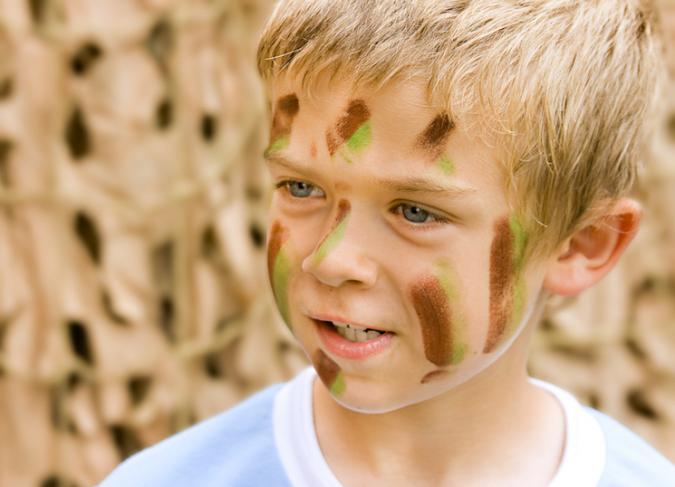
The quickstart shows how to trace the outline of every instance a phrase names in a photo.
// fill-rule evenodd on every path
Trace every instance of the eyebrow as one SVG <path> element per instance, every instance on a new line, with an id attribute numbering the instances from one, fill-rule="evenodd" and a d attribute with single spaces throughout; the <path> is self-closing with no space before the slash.
<path id="1" fill-rule="evenodd" d="M 427 178 L 411 177 L 403 177 L 399 178 L 390 178 L 381 179 L 379 178 L 375 181 L 380 185 L 384 186 L 393 191 L 401 193 L 441 193 L 445 196 L 456 198 L 477 193 L 476 189 L 471 187 L 456 185 L 448 185 L 440 184 Z M 305 165 L 297 163 L 279 154 L 275 153 L 264 157 L 267 163 L 278 165 L 295 172 L 314 172 L 312 169 Z"/>

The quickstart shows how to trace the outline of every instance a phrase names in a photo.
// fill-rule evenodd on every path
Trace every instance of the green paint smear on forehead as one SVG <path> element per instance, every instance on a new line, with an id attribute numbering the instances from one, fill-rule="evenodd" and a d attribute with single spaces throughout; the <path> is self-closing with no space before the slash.
<path id="1" fill-rule="evenodd" d="M 288 136 L 281 136 L 273 141 L 267 149 L 265 150 L 264 155 L 266 158 L 282 150 L 286 149 L 289 145 L 290 141 Z"/>
<path id="2" fill-rule="evenodd" d="M 339 243 L 343 238 L 349 218 L 349 213 L 341 219 L 341 220 L 325 239 L 323 240 L 313 256 L 313 261 L 314 265 L 319 265 L 325 258 Z"/>
<path id="3" fill-rule="evenodd" d="M 332 395 L 338 396 L 342 394 L 346 389 L 346 385 L 342 371 L 340 371 L 334 380 L 330 387 L 330 391 Z"/>
<path id="4" fill-rule="evenodd" d="M 346 144 L 350 151 L 357 153 L 363 150 L 370 144 L 372 140 L 372 136 L 371 125 L 369 121 L 362 124 L 347 141 Z"/>
<path id="5" fill-rule="evenodd" d="M 446 174 L 450 175 L 454 173 L 455 167 L 453 161 L 446 155 L 441 155 L 436 161 L 436 165 Z"/>
<path id="6" fill-rule="evenodd" d="M 272 275 L 274 295 L 276 303 L 281 315 L 285 322 L 290 328 L 291 324 L 288 297 L 288 289 L 291 272 L 291 263 L 286 254 L 283 246 L 279 251 L 275 259 Z"/>
<path id="7" fill-rule="evenodd" d="M 448 299 L 449 305 L 453 309 L 450 334 L 451 332 L 452 354 L 450 365 L 456 365 L 463 360 L 467 350 L 464 333 L 464 324 L 460 313 L 455 312 L 459 305 L 459 294 L 457 290 L 457 279 L 453 269 L 447 262 L 439 261 L 437 264 L 437 279 Z"/>

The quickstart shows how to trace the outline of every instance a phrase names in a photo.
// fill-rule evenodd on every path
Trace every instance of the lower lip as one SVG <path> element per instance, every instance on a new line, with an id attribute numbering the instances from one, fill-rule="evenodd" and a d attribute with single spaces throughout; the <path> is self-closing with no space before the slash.
<path id="1" fill-rule="evenodd" d="M 328 351 L 337 356 L 349 359 L 365 359 L 381 353 L 391 346 L 394 334 L 390 332 L 385 333 L 376 338 L 362 342 L 355 342 L 342 337 L 332 325 L 328 325 L 321 321 L 314 320 L 320 338 Z"/>

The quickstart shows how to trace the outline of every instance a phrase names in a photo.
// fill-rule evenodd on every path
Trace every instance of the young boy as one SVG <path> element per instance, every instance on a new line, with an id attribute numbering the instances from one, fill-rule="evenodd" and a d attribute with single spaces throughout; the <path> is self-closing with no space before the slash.
<path id="1" fill-rule="evenodd" d="M 658 486 L 675 485 L 675 467 L 632 433 L 601 413 L 581 406 L 568 392 L 526 376 L 527 347 L 549 294 L 574 295 L 593 285 L 610 271 L 639 228 L 640 206 L 626 195 L 636 175 L 647 110 L 655 89 L 657 48 L 648 10 L 636 0 L 281 0 L 262 37 L 258 61 L 273 107 L 271 142 L 265 155 L 275 184 L 268 244 L 270 280 L 281 315 L 314 365 L 289 383 L 268 388 L 234 409 L 187 430 L 129 460 L 102 485 L 389 486 Z"/>

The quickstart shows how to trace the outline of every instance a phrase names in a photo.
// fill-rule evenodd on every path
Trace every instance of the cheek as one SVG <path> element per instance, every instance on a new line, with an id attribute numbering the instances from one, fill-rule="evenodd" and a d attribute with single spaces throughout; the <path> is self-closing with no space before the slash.
<path id="1" fill-rule="evenodd" d="M 420 323 L 425 355 L 428 361 L 440 367 L 459 364 L 463 360 L 467 347 L 464 341 L 464 335 L 459 312 L 459 301 L 457 297 L 456 289 L 447 275 L 442 272 L 440 278 L 435 275 L 424 276 L 413 284 L 410 289 L 411 300 Z"/>
<path id="2" fill-rule="evenodd" d="M 514 218 L 510 219 L 504 218 L 495 223 L 495 235 L 491 246 L 490 265 L 490 298 L 489 317 L 490 323 L 483 351 L 485 353 L 490 353 L 505 339 L 513 333 L 521 318 L 525 300 L 525 283 L 522 275 L 523 257 L 527 240 L 522 228 Z"/>
<path id="3" fill-rule="evenodd" d="M 268 245 L 267 263 L 269 278 L 277 306 L 287 326 L 291 327 L 290 312 L 288 297 L 288 290 L 291 274 L 291 263 L 286 250 L 288 238 L 288 232 L 277 220 L 272 225 Z"/>

